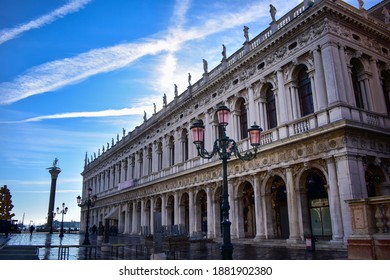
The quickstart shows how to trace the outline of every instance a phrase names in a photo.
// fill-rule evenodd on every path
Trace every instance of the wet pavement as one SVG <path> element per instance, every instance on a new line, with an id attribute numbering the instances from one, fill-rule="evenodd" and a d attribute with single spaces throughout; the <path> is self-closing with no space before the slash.
<path id="1" fill-rule="evenodd" d="M 194 260 L 221 260 L 220 243 L 203 241 L 191 242 L 177 242 L 165 243 L 157 249 L 152 242 L 146 242 L 139 237 L 123 236 L 109 237 L 109 243 L 102 243 L 95 235 L 90 235 L 91 246 L 83 246 L 84 234 L 65 234 L 64 238 L 59 238 L 58 233 L 49 234 L 47 233 L 34 233 L 32 235 L 26 233 L 11 235 L 6 241 L 2 235 L 0 238 L 0 259 L 32 259 L 20 254 L 12 253 L 12 250 L 35 247 L 38 259 L 43 260 L 54 260 L 63 259 L 76 260 L 87 259 L 106 260 L 125 259 L 144 260 L 148 259 L 165 257 L 169 259 Z M 318 249 L 313 252 L 307 251 L 304 247 L 298 248 L 294 248 L 278 245 L 278 241 L 273 245 L 263 245 L 258 242 L 253 241 L 248 244 L 232 241 L 234 248 L 233 255 L 233 259 L 238 260 L 344 260 L 348 258 L 346 250 L 330 248 Z"/>

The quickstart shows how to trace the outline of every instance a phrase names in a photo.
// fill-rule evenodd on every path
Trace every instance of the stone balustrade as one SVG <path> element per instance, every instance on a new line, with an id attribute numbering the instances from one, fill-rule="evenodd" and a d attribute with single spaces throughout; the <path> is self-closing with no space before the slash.
<path id="1" fill-rule="evenodd" d="M 348 239 L 348 255 L 350 259 L 390 259 L 390 196 L 382 196 L 378 197 L 372 197 L 364 199 L 356 199 L 347 201 L 349 205 L 351 213 L 351 218 L 353 234 Z"/>

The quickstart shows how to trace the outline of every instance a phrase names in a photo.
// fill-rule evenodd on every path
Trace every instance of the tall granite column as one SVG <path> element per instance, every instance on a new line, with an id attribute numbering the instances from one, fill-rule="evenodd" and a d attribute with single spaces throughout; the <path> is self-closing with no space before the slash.
<path id="1" fill-rule="evenodd" d="M 46 228 L 49 229 L 50 233 L 53 233 L 53 216 L 55 200 L 56 184 L 58 176 L 61 171 L 61 170 L 57 165 L 58 159 L 55 159 L 52 167 L 48 168 L 51 175 L 51 186 L 49 203 L 47 219 L 47 223 Z"/>

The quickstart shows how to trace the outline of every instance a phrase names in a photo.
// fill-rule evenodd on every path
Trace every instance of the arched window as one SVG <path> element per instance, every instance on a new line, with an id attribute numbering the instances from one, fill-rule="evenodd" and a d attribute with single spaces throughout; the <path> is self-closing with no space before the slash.
<path id="1" fill-rule="evenodd" d="M 353 88 L 354 95 L 355 99 L 356 107 L 363 109 L 365 108 L 364 99 L 364 89 L 362 88 L 363 84 L 363 82 L 361 78 L 361 75 L 364 71 L 363 65 L 361 63 L 358 59 L 353 58 L 351 61 L 351 76 Z"/>
<path id="2" fill-rule="evenodd" d="M 118 183 L 122 182 L 121 181 L 122 169 L 122 165 L 120 161 L 118 164 Z"/>
<path id="3" fill-rule="evenodd" d="M 135 156 L 133 155 L 131 159 L 131 178 L 134 179 L 135 179 Z"/>
<path id="4" fill-rule="evenodd" d="M 276 104 L 275 102 L 275 94 L 274 96 L 272 85 L 270 85 L 267 87 L 266 94 L 266 107 L 267 119 L 268 129 L 276 128 L 277 124 Z"/>
<path id="5" fill-rule="evenodd" d="M 305 116 L 310 114 L 314 112 L 311 83 L 310 78 L 307 72 L 307 68 L 305 65 L 298 73 L 298 90 L 299 100 L 300 104 L 301 116 Z"/>
<path id="6" fill-rule="evenodd" d="M 147 159 L 148 157 L 148 174 L 149 176 L 152 172 L 152 164 L 153 160 L 152 156 L 153 154 L 152 147 L 149 146 L 148 150 L 148 154 Z"/>
<path id="7" fill-rule="evenodd" d="M 188 138 L 188 133 L 187 129 L 183 129 L 182 134 L 182 161 L 184 162 L 188 160 L 189 156 L 189 152 L 188 147 L 189 143 Z"/>
<path id="8" fill-rule="evenodd" d="M 248 127 L 247 112 L 245 102 L 246 101 L 242 98 L 240 98 L 238 105 L 239 110 L 239 114 L 240 132 L 240 139 L 244 139 L 248 137 Z"/>
<path id="9" fill-rule="evenodd" d="M 162 143 L 160 142 L 159 141 L 157 149 L 158 157 L 158 171 L 162 170 L 163 162 L 163 154 Z"/>
<path id="10" fill-rule="evenodd" d="M 139 156 L 139 178 L 143 177 L 144 173 L 143 175 L 143 153 L 144 152 L 140 151 Z"/>
<path id="11" fill-rule="evenodd" d="M 173 166 L 175 163 L 174 159 L 175 157 L 174 137 L 172 135 L 169 140 L 169 146 L 168 144 L 169 150 L 169 166 Z"/>

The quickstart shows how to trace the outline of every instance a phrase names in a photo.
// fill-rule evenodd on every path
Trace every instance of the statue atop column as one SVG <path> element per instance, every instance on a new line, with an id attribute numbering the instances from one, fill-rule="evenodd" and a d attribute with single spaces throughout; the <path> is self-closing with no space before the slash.
<path id="1" fill-rule="evenodd" d="M 52 168 L 57 169 L 58 158 L 55 158 L 52 165 Z"/>
<path id="2" fill-rule="evenodd" d="M 191 75 L 192 74 L 188 73 L 188 83 L 190 87 L 191 85 Z"/>
<path id="3" fill-rule="evenodd" d="M 53 224 L 54 214 L 53 216 L 54 210 L 55 197 L 56 189 L 56 184 L 59 173 L 60 175 L 61 169 L 57 166 L 58 162 L 58 158 L 55 158 L 53 162 L 52 167 L 46 168 L 48 169 L 51 176 L 51 184 L 49 202 L 47 219 L 46 230 L 47 228 L 52 235 L 53 231 Z M 87 153 L 86 156 L 87 158 Z"/>

